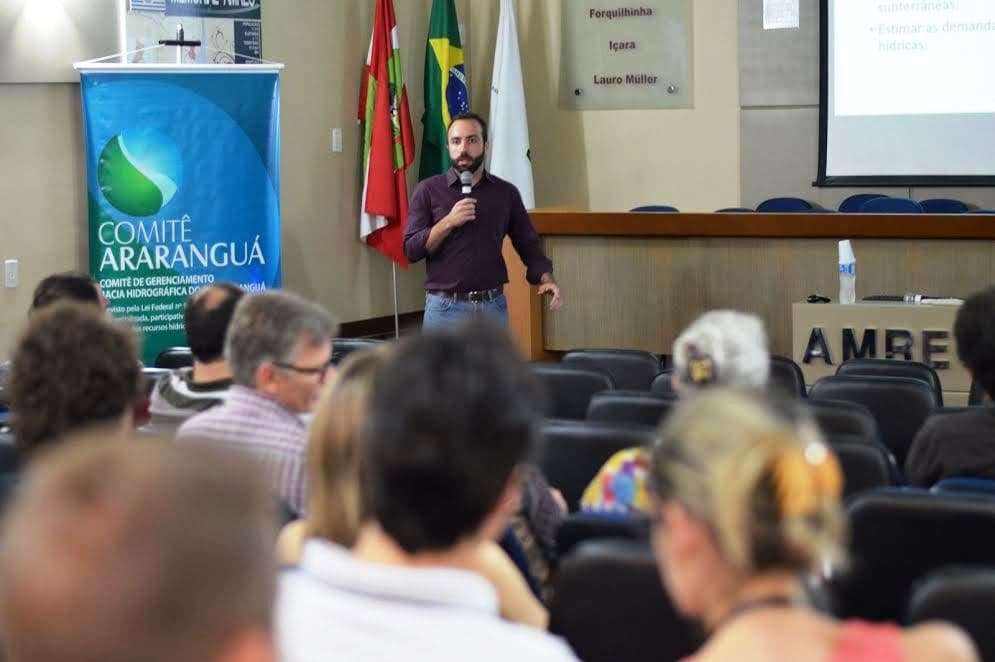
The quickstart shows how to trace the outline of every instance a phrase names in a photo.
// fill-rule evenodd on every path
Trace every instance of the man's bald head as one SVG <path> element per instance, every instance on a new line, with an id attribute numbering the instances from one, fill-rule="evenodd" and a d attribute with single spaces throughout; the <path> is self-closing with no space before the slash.
<path id="1" fill-rule="evenodd" d="M 87 440 L 62 445 L 33 465 L 5 521 L 0 542 L 0 636 L 8 662 L 111 662 L 239 659 L 260 661 L 271 658 L 270 625 L 274 585 L 272 498 L 254 468 L 212 449 L 191 449 L 145 440 L 125 443 Z"/>
<path id="2" fill-rule="evenodd" d="M 185 309 L 184 323 L 189 346 L 195 359 L 202 363 L 210 363 L 222 359 L 225 336 L 235 308 L 245 293 L 241 288 L 229 283 L 218 283 L 199 290 L 189 297 Z"/>

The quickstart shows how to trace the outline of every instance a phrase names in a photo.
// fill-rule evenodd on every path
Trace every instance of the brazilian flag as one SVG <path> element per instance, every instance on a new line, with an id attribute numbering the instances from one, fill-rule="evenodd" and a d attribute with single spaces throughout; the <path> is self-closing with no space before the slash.
<path id="1" fill-rule="evenodd" d="M 469 110 L 469 97 L 464 66 L 464 56 L 459 31 L 454 0 L 433 0 L 427 41 L 424 80 L 425 111 L 422 120 L 424 128 L 419 169 L 419 180 L 444 172 L 451 166 L 447 146 L 447 132 L 452 117 Z"/>

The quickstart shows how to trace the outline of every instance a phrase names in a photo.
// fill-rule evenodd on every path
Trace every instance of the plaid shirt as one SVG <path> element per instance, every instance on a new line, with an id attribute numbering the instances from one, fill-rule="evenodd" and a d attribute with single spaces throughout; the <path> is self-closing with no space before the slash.
<path id="1" fill-rule="evenodd" d="M 306 425 L 298 416 L 277 402 L 252 389 L 234 384 L 225 403 L 190 418 L 179 428 L 176 438 L 179 442 L 212 442 L 245 454 L 261 464 L 272 490 L 297 514 L 304 514 L 306 499 L 306 475 L 305 471 Z"/>

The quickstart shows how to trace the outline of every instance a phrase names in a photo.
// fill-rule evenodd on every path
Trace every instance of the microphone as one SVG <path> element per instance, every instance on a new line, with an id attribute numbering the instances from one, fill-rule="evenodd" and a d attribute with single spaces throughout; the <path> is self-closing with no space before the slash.
<path id="1" fill-rule="evenodd" d="M 460 172 L 460 179 L 462 187 L 462 195 L 469 196 L 471 192 L 472 182 L 473 176 L 471 172 L 467 171 Z"/>

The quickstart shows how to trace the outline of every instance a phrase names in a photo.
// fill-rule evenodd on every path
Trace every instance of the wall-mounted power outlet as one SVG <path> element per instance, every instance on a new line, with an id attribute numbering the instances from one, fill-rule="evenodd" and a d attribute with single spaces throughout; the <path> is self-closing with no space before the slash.
<path id="1" fill-rule="evenodd" d="M 331 152 L 339 153 L 343 151 L 343 134 L 341 128 L 333 128 L 331 131 Z"/>
<path id="2" fill-rule="evenodd" d="M 7 259 L 4 263 L 4 286 L 7 288 L 16 288 L 19 284 L 19 263 L 17 259 Z"/>

